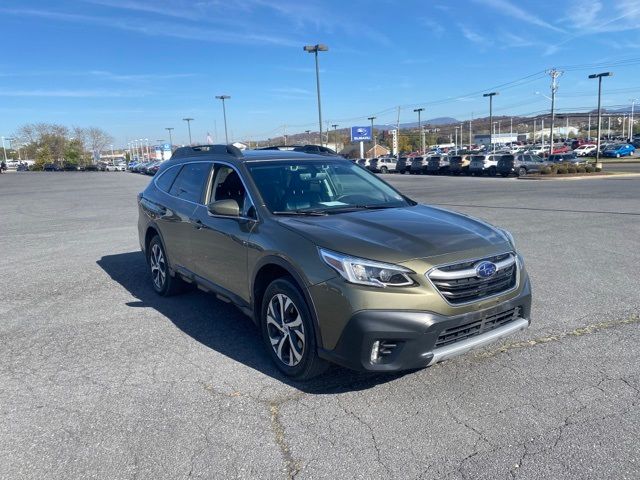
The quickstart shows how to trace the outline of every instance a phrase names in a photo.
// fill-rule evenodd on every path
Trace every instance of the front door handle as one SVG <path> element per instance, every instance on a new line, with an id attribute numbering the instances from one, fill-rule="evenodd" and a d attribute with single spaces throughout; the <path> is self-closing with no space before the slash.
<path id="1" fill-rule="evenodd" d="M 195 228 L 198 230 L 202 229 L 204 226 L 204 225 L 201 220 L 197 219 L 190 218 L 189 221 L 194 227 Z"/>

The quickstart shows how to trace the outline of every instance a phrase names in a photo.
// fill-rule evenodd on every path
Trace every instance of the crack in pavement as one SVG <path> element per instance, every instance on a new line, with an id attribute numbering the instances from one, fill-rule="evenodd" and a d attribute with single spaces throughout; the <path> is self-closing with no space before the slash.
<path id="1" fill-rule="evenodd" d="M 297 475 L 301 468 L 300 462 L 295 460 L 292 455 L 287 441 L 285 435 L 285 429 L 280 419 L 280 405 L 283 403 L 270 402 L 271 426 L 275 436 L 275 442 L 279 449 L 286 467 L 286 475 L 287 479 L 292 480 Z"/>
<path id="2" fill-rule="evenodd" d="M 535 346 L 552 342 L 556 342 L 569 337 L 578 337 L 625 325 L 640 323 L 640 315 L 636 314 L 631 314 L 630 316 L 622 319 L 595 323 L 580 327 L 573 330 L 536 338 L 529 340 L 514 342 L 509 342 L 497 348 L 491 349 L 487 351 L 481 352 L 475 355 L 476 358 L 488 358 L 506 352 L 517 349 Z"/>

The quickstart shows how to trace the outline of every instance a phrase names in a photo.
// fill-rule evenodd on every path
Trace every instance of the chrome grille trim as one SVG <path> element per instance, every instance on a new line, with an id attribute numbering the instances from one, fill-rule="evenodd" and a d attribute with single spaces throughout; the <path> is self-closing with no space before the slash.
<path id="1" fill-rule="evenodd" d="M 517 289 L 519 285 L 519 274 L 520 266 L 516 252 L 507 252 L 497 255 L 436 266 L 424 274 L 434 288 L 449 305 L 456 306 L 461 306 L 489 299 L 496 296 L 505 294 Z M 492 277 L 485 279 L 477 277 L 475 266 L 484 261 L 490 261 L 496 264 L 496 272 Z"/>

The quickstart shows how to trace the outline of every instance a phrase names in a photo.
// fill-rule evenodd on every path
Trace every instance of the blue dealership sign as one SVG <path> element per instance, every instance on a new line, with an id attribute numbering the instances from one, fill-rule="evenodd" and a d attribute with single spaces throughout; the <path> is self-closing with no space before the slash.
<path id="1" fill-rule="evenodd" d="M 362 126 L 355 126 L 351 128 L 351 141 L 368 141 L 372 140 L 372 134 L 370 126 L 360 127 Z"/>

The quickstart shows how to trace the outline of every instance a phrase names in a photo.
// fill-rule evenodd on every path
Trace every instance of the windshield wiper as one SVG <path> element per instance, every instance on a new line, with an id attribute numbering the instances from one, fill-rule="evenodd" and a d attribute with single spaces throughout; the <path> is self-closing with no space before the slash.
<path id="1" fill-rule="evenodd" d="M 275 215 L 291 215 L 312 216 L 324 216 L 328 214 L 323 210 L 292 210 L 290 211 L 277 211 L 271 212 Z"/>
<path id="2" fill-rule="evenodd" d="M 376 204 L 360 204 L 358 205 L 350 205 L 342 207 L 327 209 L 326 212 L 329 213 L 342 213 L 360 210 L 374 210 L 379 209 L 398 208 L 402 207 L 398 205 Z"/>

